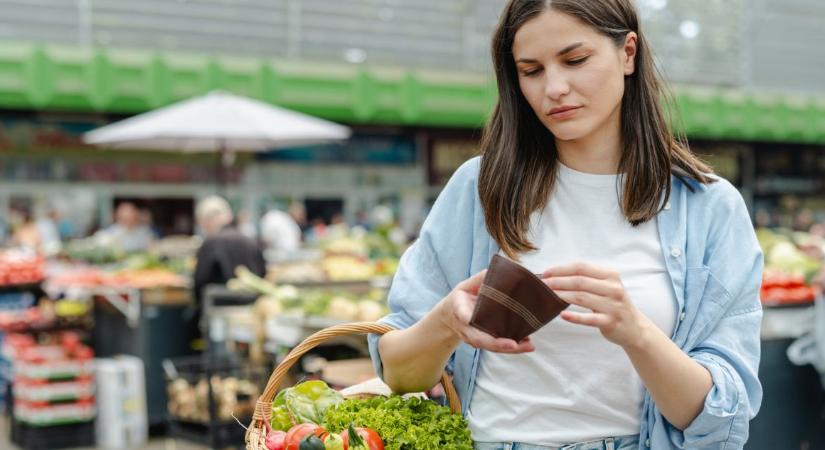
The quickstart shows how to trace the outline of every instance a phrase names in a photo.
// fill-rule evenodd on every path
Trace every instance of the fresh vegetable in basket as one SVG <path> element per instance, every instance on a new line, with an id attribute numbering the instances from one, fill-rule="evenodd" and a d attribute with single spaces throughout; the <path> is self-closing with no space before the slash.
<path id="1" fill-rule="evenodd" d="M 279 392 L 273 402 L 272 409 L 270 415 L 270 426 L 273 430 L 288 431 L 293 425 L 293 423 L 289 412 L 286 407 L 284 396 L 286 392 L 285 390 Z"/>
<path id="2" fill-rule="evenodd" d="M 350 450 L 384 450 L 384 444 L 378 433 L 371 429 L 367 428 L 354 428 L 351 423 L 348 428 L 342 434 L 344 445 L 344 447 Z"/>
<path id="3" fill-rule="evenodd" d="M 287 409 L 297 422 L 308 422 L 318 424 L 322 423 L 326 410 L 331 406 L 343 401 L 343 396 L 337 391 L 328 387 L 325 382 L 318 380 L 314 380 L 301 383 L 292 388 L 286 390 L 284 397 Z"/>
<path id="4" fill-rule="evenodd" d="M 387 450 L 431 450 L 439 449 L 458 450 L 472 450 L 473 444 L 469 428 L 465 419 L 457 414 L 453 414 L 447 407 L 441 406 L 432 401 L 418 398 L 405 399 L 399 396 L 366 398 L 364 399 L 349 399 L 328 409 L 324 417 L 324 423 L 327 429 L 333 431 L 346 429 L 352 423 L 375 430 L 382 439 Z"/>
<path id="5" fill-rule="evenodd" d="M 325 450 L 346 450 L 345 444 L 344 440 L 341 435 L 334 433 L 328 433 L 324 438 L 324 444 Z"/>
<path id="6" fill-rule="evenodd" d="M 276 430 L 267 427 L 267 434 L 265 440 L 265 445 L 268 450 L 285 450 L 285 440 L 286 434 L 284 431 Z"/>
<path id="7" fill-rule="evenodd" d="M 294 387 L 283 390 L 274 398 L 270 415 L 270 425 L 273 430 L 289 431 L 294 424 L 307 423 L 321 424 L 326 411 L 330 406 L 342 402 L 343 398 L 341 394 L 328 386 L 324 381 L 314 380 L 300 383 Z"/>
<path id="8" fill-rule="evenodd" d="M 315 424 L 304 423 L 293 426 L 287 433 L 285 439 L 285 450 L 306 450 L 302 444 L 304 440 L 310 436 L 314 436 L 318 438 L 326 434 L 326 430 Z M 323 449 L 323 443 L 321 443 L 321 449 Z"/>
<path id="9" fill-rule="evenodd" d="M 313 435 L 308 435 L 300 442 L 299 450 L 325 450 L 325 446 L 323 441 L 317 436 Z"/>

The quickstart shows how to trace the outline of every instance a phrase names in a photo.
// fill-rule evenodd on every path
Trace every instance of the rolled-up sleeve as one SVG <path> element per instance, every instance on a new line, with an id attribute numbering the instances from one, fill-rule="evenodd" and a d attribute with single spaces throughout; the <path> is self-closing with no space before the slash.
<path id="1" fill-rule="evenodd" d="M 731 188 L 722 196 L 723 204 L 714 209 L 715 218 L 709 232 L 704 263 L 707 270 L 707 282 L 701 296 L 700 311 L 686 349 L 689 356 L 708 370 L 712 377 L 713 385 L 705 399 L 703 410 L 683 432 L 668 424 L 668 431 L 674 448 L 687 449 L 742 449 L 747 441 L 749 422 L 758 413 L 762 399 L 762 388 L 758 376 L 760 353 L 760 333 L 762 310 L 759 294 L 763 268 L 763 256 L 744 203 L 739 193 Z"/>
<path id="2" fill-rule="evenodd" d="M 460 282 L 468 277 L 473 253 L 473 219 L 475 215 L 477 188 L 478 158 L 474 158 L 462 165 L 451 178 L 434 204 L 423 225 L 419 237 L 402 256 L 398 270 L 393 279 L 388 296 L 390 314 L 382 318 L 380 322 L 399 329 L 410 327 L 424 316 Z M 379 335 L 368 335 L 370 355 L 377 375 L 383 379 L 383 367 L 378 348 Z"/>
<path id="3" fill-rule="evenodd" d="M 703 410 L 696 419 L 676 438 L 683 441 L 682 449 L 703 449 L 707 448 L 730 449 L 742 448 L 747 441 L 749 422 L 758 412 L 762 397 L 762 391 L 758 376 L 758 363 L 760 355 L 758 332 L 762 315 L 761 309 L 737 313 L 723 318 L 714 334 L 688 354 L 696 361 L 707 369 L 712 377 L 713 385 L 706 397 Z M 742 337 L 752 335 L 755 329 L 756 338 Z"/>

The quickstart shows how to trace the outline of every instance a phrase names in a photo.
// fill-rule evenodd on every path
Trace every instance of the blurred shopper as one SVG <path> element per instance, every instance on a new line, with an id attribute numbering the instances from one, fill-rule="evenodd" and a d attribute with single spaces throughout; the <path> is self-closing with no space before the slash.
<path id="1" fill-rule="evenodd" d="M 277 254 L 285 254 L 296 251 L 300 249 L 302 232 L 294 214 L 297 209 L 290 208 L 290 212 L 285 212 L 276 208 L 272 208 L 261 218 L 260 225 L 260 234 L 261 240 L 268 251 L 272 251 Z"/>
<path id="2" fill-rule="evenodd" d="M 244 235 L 254 240 L 258 240 L 258 231 L 256 226 L 252 218 L 251 213 L 247 210 L 242 210 L 238 212 L 236 221 L 238 230 Z"/>
<path id="3" fill-rule="evenodd" d="M 227 201 L 218 196 L 211 196 L 199 202 L 196 208 L 196 219 L 205 236 L 205 240 L 197 253 L 197 261 L 194 277 L 194 287 L 197 304 L 201 304 L 204 287 L 210 284 L 223 284 L 234 277 L 235 269 L 239 266 L 244 266 L 254 273 L 260 276 L 265 275 L 266 268 L 261 248 L 255 241 L 241 233 L 237 228 L 232 226 L 233 216 L 231 209 Z"/>
<path id="4" fill-rule="evenodd" d="M 41 241 L 40 245 L 41 253 L 47 256 L 52 256 L 56 255 L 61 251 L 62 245 L 61 234 L 59 230 L 60 216 L 59 212 L 55 209 L 51 209 L 47 214 L 37 219 L 36 223 Z"/>
<path id="5" fill-rule="evenodd" d="M 144 222 L 141 212 L 136 205 L 130 202 L 122 202 L 118 206 L 115 212 L 115 223 L 99 231 L 95 234 L 95 238 L 99 240 L 105 245 L 116 247 L 128 253 L 145 251 L 154 239 L 153 232 Z"/>
<path id="6" fill-rule="evenodd" d="M 33 220 L 30 211 L 14 210 L 10 215 L 11 228 L 12 232 L 9 244 L 13 247 L 27 250 L 38 254 L 42 243 L 42 237 L 37 223 Z"/>

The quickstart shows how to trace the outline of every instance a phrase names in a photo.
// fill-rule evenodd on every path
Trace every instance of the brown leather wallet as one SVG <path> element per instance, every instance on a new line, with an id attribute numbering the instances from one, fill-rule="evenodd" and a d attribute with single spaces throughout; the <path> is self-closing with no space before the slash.
<path id="1" fill-rule="evenodd" d="M 519 264 L 501 256 L 494 255 L 479 291 L 477 301 L 470 324 L 475 327 L 496 337 L 510 338 L 518 342 L 547 324 L 569 306 L 537 276 Z"/>

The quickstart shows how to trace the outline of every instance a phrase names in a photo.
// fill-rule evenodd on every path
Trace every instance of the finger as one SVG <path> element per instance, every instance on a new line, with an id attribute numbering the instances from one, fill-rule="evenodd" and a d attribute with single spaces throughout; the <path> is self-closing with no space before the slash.
<path id="1" fill-rule="evenodd" d="M 452 310 L 459 323 L 466 325 L 470 322 L 474 311 L 477 297 L 462 291 L 456 292 L 455 308 Z"/>
<path id="2" fill-rule="evenodd" d="M 577 276 L 569 276 L 553 277 L 544 280 L 548 287 L 557 291 L 582 291 L 611 298 L 621 298 L 623 294 L 623 288 L 618 284 L 612 281 L 576 275 Z"/>
<path id="3" fill-rule="evenodd" d="M 461 282 L 457 285 L 457 289 L 477 295 L 479 289 L 487 273 L 487 269 L 485 269 L 480 272 Z"/>
<path id="4" fill-rule="evenodd" d="M 590 311 L 605 313 L 611 308 L 612 304 L 615 300 L 583 291 L 570 291 L 558 290 L 556 293 L 562 300 L 570 304 L 579 306 L 592 310 Z"/>
<path id="5" fill-rule="evenodd" d="M 550 267 L 542 273 L 542 278 L 579 275 L 586 276 L 598 279 L 608 279 L 618 277 L 618 273 L 610 269 L 604 267 L 582 262 L 579 262 L 570 264 Z"/>
<path id="6" fill-rule="evenodd" d="M 474 347 L 500 353 L 506 353 L 510 354 L 530 352 L 535 349 L 531 341 L 522 341 L 518 343 L 512 339 L 502 338 L 497 338 L 487 333 L 473 327 L 468 327 L 462 332 L 464 341 Z"/>
<path id="7" fill-rule="evenodd" d="M 609 324 L 610 319 L 607 315 L 599 313 L 580 313 L 569 311 L 563 311 L 560 316 L 565 320 L 572 323 L 600 328 Z"/>

